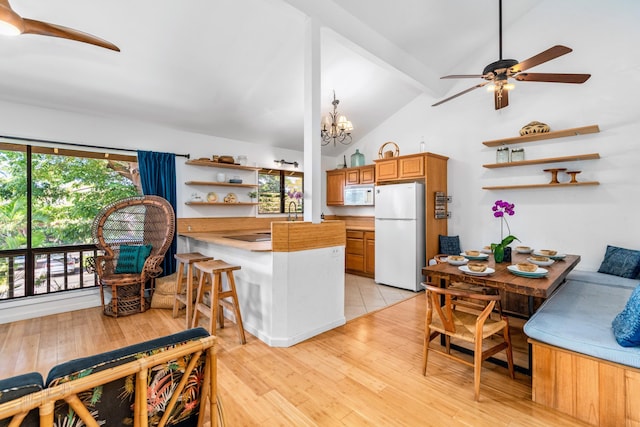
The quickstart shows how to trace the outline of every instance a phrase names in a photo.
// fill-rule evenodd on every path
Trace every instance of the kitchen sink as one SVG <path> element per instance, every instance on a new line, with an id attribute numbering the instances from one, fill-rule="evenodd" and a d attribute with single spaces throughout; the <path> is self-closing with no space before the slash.
<path id="1" fill-rule="evenodd" d="M 226 238 L 230 239 L 243 241 L 248 242 L 256 242 L 271 241 L 271 232 L 265 232 L 263 233 L 257 233 L 241 235 L 237 235 L 223 236 Z"/>

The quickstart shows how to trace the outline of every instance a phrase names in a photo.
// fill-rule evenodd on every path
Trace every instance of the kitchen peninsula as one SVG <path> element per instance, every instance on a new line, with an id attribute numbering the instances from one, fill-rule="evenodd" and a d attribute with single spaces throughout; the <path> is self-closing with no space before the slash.
<path id="1" fill-rule="evenodd" d="M 242 267 L 235 274 L 237 291 L 245 330 L 269 345 L 275 347 L 288 347 L 316 335 L 344 324 L 344 279 L 345 221 L 326 221 L 321 223 L 276 221 L 272 218 L 257 218 L 236 217 L 232 218 L 178 218 L 179 252 L 198 252 Z"/>

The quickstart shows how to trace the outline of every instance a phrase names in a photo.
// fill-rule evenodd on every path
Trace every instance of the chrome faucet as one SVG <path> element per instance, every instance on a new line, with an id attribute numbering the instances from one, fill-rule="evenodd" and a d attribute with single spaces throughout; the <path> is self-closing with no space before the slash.
<path id="1" fill-rule="evenodd" d="M 291 206 L 293 203 L 295 215 L 294 220 L 295 221 L 299 220 L 298 219 L 297 205 L 296 204 L 294 201 L 290 201 L 289 205 L 288 206 L 288 221 L 291 221 Z"/>

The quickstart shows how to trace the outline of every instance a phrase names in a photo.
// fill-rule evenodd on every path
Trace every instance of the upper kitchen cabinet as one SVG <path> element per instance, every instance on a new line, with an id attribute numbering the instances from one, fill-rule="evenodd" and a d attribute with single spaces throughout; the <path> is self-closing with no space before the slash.
<path id="1" fill-rule="evenodd" d="M 374 165 L 368 165 L 366 166 L 328 170 L 326 173 L 326 202 L 328 206 L 344 206 L 344 188 L 349 185 L 370 184 L 375 184 L 375 169 Z"/>
<path id="2" fill-rule="evenodd" d="M 408 155 L 374 160 L 375 164 L 375 169 L 376 182 L 412 180 L 426 177 L 427 172 L 427 165 L 429 162 L 429 158 L 437 158 L 447 160 L 446 157 L 430 153 L 419 153 Z"/>
<path id="3" fill-rule="evenodd" d="M 369 165 L 367 166 L 357 167 L 344 169 L 346 177 L 346 185 L 371 184 L 375 183 L 375 169 L 374 165 Z"/>
<path id="4" fill-rule="evenodd" d="M 344 169 L 337 169 L 335 170 L 330 170 L 326 172 L 326 204 L 329 206 L 333 205 L 336 206 L 342 206 L 344 202 L 345 171 Z"/>

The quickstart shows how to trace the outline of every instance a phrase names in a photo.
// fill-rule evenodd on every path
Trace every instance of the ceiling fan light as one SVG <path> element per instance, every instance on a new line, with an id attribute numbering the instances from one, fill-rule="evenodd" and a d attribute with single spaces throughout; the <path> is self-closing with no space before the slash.
<path id="1" fill-rule="evenodd" d="M 0 4 L 0 35 L 15 36 L 21 34 L 24 30 L 24 24 L 21 17 L 14 12 L 10 9 Z"/>
<path id="2" fill-rule="evenodd" d="M 508 90 L 513 90 L 515 87 L 516 86 L 512 83 L 507 83 L 503 85 L 503 89 Z"/>
<path id="3" fill-rule="evenodd" d="M 16 36 L 20 34 L 21 34 L 21 30 L 11 23 L 0 20 L 0 35 L 12 36 Z"/>
<path id="4" fill-rule="evenodd" d="M 490 84 L 486 86 L 487 93 L 488 92 L 495 92 L 497 90 L 497 86 L 493 84 Z"/>

